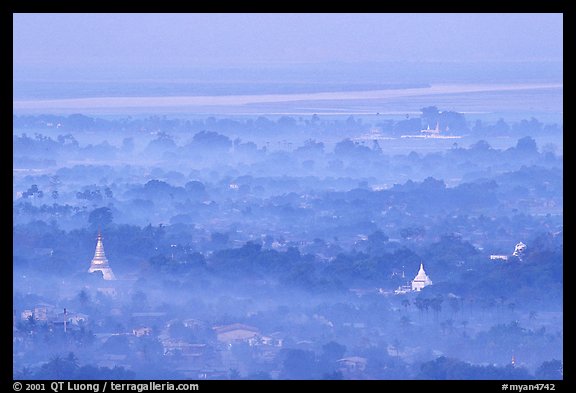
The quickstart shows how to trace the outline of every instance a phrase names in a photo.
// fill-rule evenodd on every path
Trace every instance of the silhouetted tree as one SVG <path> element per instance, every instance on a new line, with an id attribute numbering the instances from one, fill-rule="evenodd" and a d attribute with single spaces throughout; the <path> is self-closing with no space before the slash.
<path id="1" fill-rule="evenodd" d="M 544 362 L 537 368 L 535 372 L 535 376 L 537 379 L 548 380 L 559 380 L 563 379 L 563 366 L 561 361 L 555 359 L 553 360 Z"/>
<path id="2" fill-rule="evenodd" d="M 93 210 L 89 215 L 88 220 L 92 228 L 99 228 L 104 229 L 108 227 L 113 221 L 113 217 L 111 209 L 107 207 L 102 207 Z"/>
<path id="3" fill-rule="evenodd" d="M 288 349 L 286 352 L 285 359 L 283 363 L 283 371 L 285 379 L 312 379 L 315 368 L 315 359 L 314 352 L 300 349 Z"/>

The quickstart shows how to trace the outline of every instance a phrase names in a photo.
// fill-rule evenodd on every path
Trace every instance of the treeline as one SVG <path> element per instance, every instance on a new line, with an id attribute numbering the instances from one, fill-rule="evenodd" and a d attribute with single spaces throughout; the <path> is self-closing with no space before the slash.
<path id="1" fill-rule="evenodd" d="M 270 119 L 264 116 L 242 120 L 238 119 L 209 117 L 205 119 L 186 120 L 161 116 L 151 116 L 143 118 L 131 117 L 119 119 L 106 119 L 77 114 L 67 116 L 51 115 L 13 115 L 13 129 L 18 130 L 61 130 L 65 133 L 71 133 L 87 131 L 120 131 L 124 132 L 135 131 L 140 132 L 193 133 L 205 130 L 246 135 L 284 132 L 317 131 L 328 128 L 333 132 L 346 131 L 367 131 L 374 127 L 380 128 L 384 134 L 397 136 L 407 133 L 417 132 L 428 127 L 434 129 L 437 125 L 444 135 L 471 133 L 477 136 L 510 135 L 518 136 L 527 134 L 535 136 L 562 132 L 562 126 L 557 124 L 545 124 L 533 117 L 510 123 L 501 118 L 495 123 L 477 120 L 473 123 L 467 121 L 463 114 L 455 111 L 442 111 L 435 106 L 421 108 L 421 116 L 400 120 L 382 119 L 370 124 L 352 116 L 344 120 L 323 118 L 317 115 L 307 116 L 281 116 L 276 119 Z"/>
<path id="2" fill-rule="evenodd" d="M 373 357 L 368 353 L 368 365 L 357 373 L 365 378 L 436 380 L 538 380 L 542 381 L 563 379 L 563 363 L 556 359 L 542 362 L 532 374 L 524 367 L 511 365 L 504 366 L 484 365 L 475 365 L 453 358 L 442 356 L 430 361 L 411 365 L 404 363 L 400 360 L 390 356 L 383 357 Z M 26 367 L 15 372 L 14 378 L 25 380 L 36 379 L 40 380 L 51 379 L 82 380 L 120 380 L 143 379 L 138 373 L 118 366 L 112 368 L 93 365 L 80 365 L 74 353 L 70 352 L 65 356 L 57 355 L 36 369 Z M 293 349 L 284 350 L 281 354 L 282 360 L 281 379 L 302 379 L 341 380 L 345 377 L 342 371 L 337 370 L 337 359 L 344 354 L 346 347 L 334 342 L 324 344 L 322 353 L 316 354 L 312 351 Z M 228 375 L 223 375 L 220 379 L 247 380 L 267 380 L 272 379 L 269 373 L 265 371 L 242 375 L 235 369 L 230 369 Z M 178 372 L 172 372 L 172 378 L 179 378 Z"/>
<path id="3" fill-rule="evenodd" d="M 479 250 L 457 234 L 446 234 L 435 240 L 421 244 L 390 242 L 385 234 L 378 230 L 370 234 L 362 246 L 347 252 L 319 238 L 304 245 L 285 243 L 283 247 L 278 247 L 278 241 L 270 236 L 260 241 L 249 241 L 239 247 L 230 247 L 227 234 L 214 233 L 206 243 L 213 251 L 200 253 L 196 247 L 181 241 L 188 238 L 181 226 L 148 226 L 110 225 L 105 228 L 105 241 L 107 254 L 118 274 L 137 273 L 144 277 L 174 280 L 184 289 L 202 277 L 208 280 L 217 276 L 224 282 L 231 279 L 246 285 L 261 279 L 267 287 L 297 288 L 312 293 L 345 293 L 354 288 L 385 288 L 392 290 L 407 282 L 423 261 L 436 284 L 425 291 L 426 298 L 451 293 L 464 297 L 477 297 L 485 299 L 517 298 L 520 304 L 552 301 L 562 296 L 562 282 L 563 246 L 562 233 L 537 232 L 525 241 L 530 245 L 521 259 L 510 256 L 506 263 L 489 260 L 488 254 Z M 14 256 L 14 271 L 19 274 L 35 271 L 87 280 L 91 274 L 79 272 L 78 261 L 86 261 L 82 266 L 87 266 L 94 250 L 94 229 L 75 230 L 67 232 L 45 223 L 33 222 L 14 228 L 14 242 L 22 247 Z M 501 286 L 501 282 L 514 282 L 512 286 Z M 324 257 L 331 252 L 336 255 L 331 258 Z M 407 275 L 406 279 L 401 278 L 402 271 Z M 48 248 L 53 251 L 40 253 Z"/>

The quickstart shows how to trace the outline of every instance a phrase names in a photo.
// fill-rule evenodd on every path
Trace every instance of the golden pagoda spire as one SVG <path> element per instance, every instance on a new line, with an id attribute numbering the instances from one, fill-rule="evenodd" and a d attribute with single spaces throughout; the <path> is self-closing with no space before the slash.
<path id="1" fill-rule="evenodd" d="M 88 271 L 90 273 L 97 271 L 101 271 L 103 275 L 104 280 L 115 280 L 115 276 L 110 267 L 104 251 L 103 240 L 102 242 L 103 237 L 99 228 L 97 238 L 97 242 L 94 256 L 91 262 L 91 265 Z"/>

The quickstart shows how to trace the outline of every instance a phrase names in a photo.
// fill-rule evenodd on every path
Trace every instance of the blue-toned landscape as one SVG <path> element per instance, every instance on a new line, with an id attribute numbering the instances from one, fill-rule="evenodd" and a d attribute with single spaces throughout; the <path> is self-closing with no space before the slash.
<path id="1" fill-rule="evenodd" d="M 201 380 L 208 379 L 259 380 L 563 380 L 563 20 L 561 14 L 13 14 L 13 377 L 18 380 Z"/>

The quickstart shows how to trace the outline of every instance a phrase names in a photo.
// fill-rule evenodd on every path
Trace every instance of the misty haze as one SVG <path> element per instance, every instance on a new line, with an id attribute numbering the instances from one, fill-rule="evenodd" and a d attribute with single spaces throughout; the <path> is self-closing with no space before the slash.
<path id="1" fill-rule="evenodd" d="M 438 379 L 563 380 L 563 121 L 562 14 L 14 14 L 13 96 L 13 379 L 84 380 L 320 379 L 389 380 Z"/>

